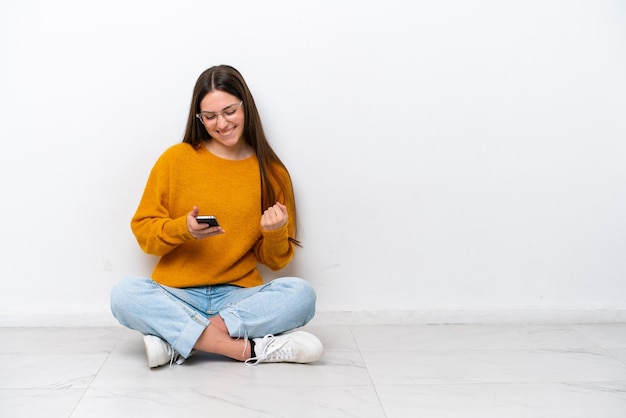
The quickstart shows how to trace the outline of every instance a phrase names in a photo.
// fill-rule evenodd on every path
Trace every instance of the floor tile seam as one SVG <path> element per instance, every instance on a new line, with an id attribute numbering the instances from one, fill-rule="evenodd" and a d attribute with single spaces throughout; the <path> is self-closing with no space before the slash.
<path id="1" fill-rule="evenodd" d="M 358 348 L 344 348 L 346 349 L 338 348 L 326 348 L 325 346 L 324 350 L 324 354 L 327 353 L 357 353 L 359 352 Z"/>
<path id="2" fill-rule="evenodd" d="M 576 328 L 582 325 L 588 325 L 586 324 L 570 324 L 570 330 L 578 335 L 595 346 L 599 347 L 606 350 L 615 349 L 626 349 L 626 345 L 624 346 L 619 346 L 605 345 L 600 343 L 594 338 L 582 332 Z"/>
<path id="3" fill-rule="evenodd" d="M 489 385 L 496 386 L 509 385 L 507 386 L 524 385 L 563 385 L 574 386 L 608 384 L 626 384 L 623 380 L 617 380 L 613 381 L 604 379 L 600 380 L 553 379 L 525 379 L 513 380 L 509 379 L 499 380 L 483 380 L 477 381 L 452 380 L 448 382 L 443 381 L 430 380 L 426 379 L 421 381 L 383 382 L 375 383 L 374 387 L 378 394 L 377 388 L 385 386 L 405 386 L 409 387 L 420 386 L 484 386 Z"/>
<path id="4" fill-rule="evenodd" d="M 87 388 L 74 386 L 70 387 L 58 387 L 58 388 L 47 386 L 15 386 L 10 388 L 6 387 L 0 388 L 0 393 L 3 392 L 15 391 L 22 392 L 41 392 L 43 391 L 53 393 L 59 393 L 69 391 L 83 391 Z"/>
<path id="5" fill-rule="evenodd" d="M 356 352 L 357 352 L 362 363 L 363 364 L 368 376 L 369 381 L 372 385 L 374 384 L 373 379 L 371 373 L 363 356 L 363 353 L 359 346 L 357 341 L 353 333 L 352 328 L 353 327 L 349 327 L 350 334 L 356 348 Z"/>
<path id="6" fill-rule="evenodd" d="M 410 353 L 458 353 L 481 352 L 489 353 L 508 352 L 508 353 L 523 352 L 551 353 L 558 354 L 579 354 L 604 355 L 614 357 L 608 350 L 611 350 L 598 347 L 596 351 L 592 351 L 584 348 L 496 348 L 492 349 L 464 348 L 417 349 L 398 349 L 394 350 L 376 349 L 363 349 L 358 351 L 362 354 L 365 353 L 401 353 L 405 354 Z"/>
<path id="7" fill-rule="evenodd" d="M 72 408 L 68 416 L 68 418 L 71 418 L 74 414 L 74 413 L 81 403 L 85 397 L 86 394 L 88 390 L 88 388 L 84 388 L 81 394 L 72 407 Z"/>
<path id="8" fill-rule="evenodd" d="M 74 389 L 77 390 L 84 390 L 89 392 L 104 391 L 127 390 L 158 391 L 183 390 L 196 390 L 200 389 L 209 390 L 214 390 L 219 387 L 224 387 L 216 383 L 208 385 L 198 383 L 191 385 L 145 385 L 137 384 L 125 386 L 116 385 L 98 386 L 91 387 L 87 389 Z M 312 383 L 305 383 L 301 384 L 287 383 L 282 384 L 276 383 L 264 383 L 264 387 L 268 388 L 282 388 L 286 387 L 293 388 L 357 388 L 374 387 L 373 383 Z M 36 389 L 27 389 L 31 391 Z"/>
<path id="9" fill-rule="evenodd" d="M 99 326 L 78 326 L 66 325 L 44 326 L 39 325 L 27 326 L 23 326 L 17 325 L 15 326 L 0 326 L 0 333 L 5 330 L 14 330 L 18 329 L 29 330 L 52 330 L 56 329 L 69 330 L 78 330 L 82 329 L 87 330 L 97 330 L 120 329 L 128 329 L 122 326 L 113 325 Z"/>
<path id="10" fill-rule="evenodd" d="M 618 361 L 625 365 L 626 365 L 626 356 L 623 357 L 625 358 L 621 358 L 612 353 L 612 350 L 622 350 L 619 348 L 615 349 L 607 349 L 609 355 Z"/>
<path id="11" fill-rule="evenodd" d="M 50 349 L 44 348 L 42 352 L 30 352 L 26 353 L 22 352 L 12 352 L 0 353 L 5 356 L 10 355 L 24 357 L 43 357 L 50 356 L 48 357 L 86 356 L 106 355 L 106 361 L 115 350 L 116 347 L 120 344 L 124 337 L 123 333 L 121 332 L 116 337 L 115 343 L 113 345 L 110 350 L 96 351 L 98 352 L 90 351 L 82 351 L 76 352 L 71 350 L 66 352 L 60 351 L 49 354 Z M 107 329 L 116 328 L 118 327 L 97 327 L 96 329 Z M 75 327 L 76 331 L 85 327 Z M 69 329 L 74 327 L 65 327 Z M 37 327 L 44 329 L 45 327 Z M 53 328 L 59 328 L 58 326 Z"/>
<path id="12" fill-rule="evenodd" d="M 377 389 L 371 372 L 366 362 L 362 352 L 358 344 L 358 342 L 353 332 L 353 326 L 348 327 L 351 336 L 355 345 L 360 358 L 367 374 L 370 384 L 374 391 L 379 406 L 385 417 L 387 417 L 387 412 L 386 414 L 385 406 Z"/>
<path id="13" fill-rule="evenodd" d="M 68 353 L 50 354 L 38 353 L 4 354 L 1 356 L 5 359 L 12 358 L 19 358 L 24 359 L 28 358 L 41 359 L 54 359 L 81 358 L 97 358 L 97 357 L 105 359 L 101 361 L 106 361 L 110 357 L 111 353 L 103 352 L 97 353 Z"/>
<path id="14" fill-rule="evenodd" d="M 534 322 L 489 322 L 479 323 L 468 322 L 448 323 L 423 323 L 419 322 L 413 323 L 404 323 L 400 322 L 392 323 L 368 323 L 348 324 L 326 325 L 316 325 L 316 327 L 325 328 L 331 328 L 348 327 L 357 329 L 370 328 L 400 327 L 405 328 L 417 327 L 422 328 L 461 328 L 465 327 L 470 328 L 511 328 L 515 329 L 522 328 L 553 328 L 558 329 L 574 327 L 597 326 L 626 326 L 626 322 L 581 323 L 567 322 Z"/>
<path id="15" fill-rule="evenodd" d="M 619 357 L 612 353 L 612 350 L 619 350 L 623 349 L 626 350 L 626 347 L 608 347 L 600 344 L 594 339 L 588 336 L 584 333 L 580 331 L 576 328 L 582 324 L 573 324 L 569 326 L 572 331 L 581 337 L 600 349 L 600 350 L 604 351 L 606 355 L 610 357 L 624 365 L 626 365 L 626 357 L 623 359 Z"/>
<path id="16" fill-rule="evenodd" d="M 19 385 L 15 385 L 11 387 L 0 387 L 0 391 L 5 390 L 25 390 L 40 391 L 44 390 L 57 391 L 74 390 L 81 391 L 86 389 L 87 385 L 78 384 L 74 384 L 59 386 L 57 387 L 52 384 L 40 385 L 42 386 L 34 385 L 27 385 L 21 386 Z"/>
<path id="17" fill-rule="evenodd" d="M 102 361 L 97 370 L 92 377 L 87 385 L 84 389 L 81 395 L 73 407 L 70 413 L 69 418 L 71 418 L 75 411 L 78 407 L 92 386 L 94 382 L 97 378 L 99 374 L 103 369 L 117 347 L 121 342 L 123 338 L 123 333 L 120 333 L 115 343 L 111 349 L 107 354 L 106 358 Z"/>
<path id="18" fill-rule="evenodd" d="M 582 384 L 589 385 L 602 385 L 623 384 L 626 391 L 626 378 L 623 380 L 617 380 L 613 381 L 609 380 L 591 380 L 587 381 L 565 380 L 526 381 L 515 382 L 513 381 L 496 381 L 474 382 L 426 382 L 404 383 L 381 383 L 374 385 L 378 387 L 427 386 L 522 386 L 545 385 L 561 385 L 578 386 Z"/>

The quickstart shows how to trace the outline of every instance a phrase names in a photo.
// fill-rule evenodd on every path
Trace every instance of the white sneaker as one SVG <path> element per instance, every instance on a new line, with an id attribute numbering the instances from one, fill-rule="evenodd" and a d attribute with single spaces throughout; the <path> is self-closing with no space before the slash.
<path id="1" fill-rule="evenodd" d="M 323 347 L 321 342 L 316 336 L 304 331 L 297 331 L 276 336 L 270 334 L 262 338 L 256 338 L 252 340 L 255 342 L 255 357 L 246 360 L 246 365 L 255 365 L 259 363 L 286 362 L 297 363 L 307 363 L 316 361 L 320 359 L 323 353 Z"/>
<path id="2" fill-rule="evenodd" d="M 144 335 L 144 340 L 146 355 L 149 367 L 152 368 L 158 367 L 165 364 L 170 363 L 170 367 L 174 362 L 177 364 L 181 364 L 186 360 L 166 342 L 157 336 L 149 335 Z"/>

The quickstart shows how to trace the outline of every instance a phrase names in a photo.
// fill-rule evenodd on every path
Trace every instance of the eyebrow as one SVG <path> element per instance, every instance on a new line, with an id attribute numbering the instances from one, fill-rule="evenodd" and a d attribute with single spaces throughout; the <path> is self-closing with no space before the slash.
<path id="1" fill-rule="evenodd" d="M 200 110 L 201 113 L 218 113 L 222 112 L 227 109 L 231 107 L 240 104 L 238 103 L 234 103 L 225 107 L 219 111 L 214 111 Z"/>

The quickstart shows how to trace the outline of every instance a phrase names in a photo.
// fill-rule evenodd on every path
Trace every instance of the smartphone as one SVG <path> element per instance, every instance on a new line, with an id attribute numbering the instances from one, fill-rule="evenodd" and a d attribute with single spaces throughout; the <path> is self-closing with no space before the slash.
<path id="1" fill-rule="evenodd" d="M 199 215 L 197 216 L 196 217 L 196 221 L 199 223 L 203 223 L 207 224 L 211 227 L 219 226 L 219 224 L 215 216 L 205 215 Z"/>

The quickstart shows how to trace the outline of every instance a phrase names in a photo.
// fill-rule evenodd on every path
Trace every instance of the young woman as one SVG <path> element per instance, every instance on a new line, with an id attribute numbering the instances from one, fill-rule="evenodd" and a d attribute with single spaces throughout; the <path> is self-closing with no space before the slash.
<path id="1" fill-rule="evenodd" d="M 131 225 L 140 247 L 146 252 L 160 257 L 151 278 L 132 278 L 123 280 L 112 289 L 111 310 L 120 323 L 143 334 L 149 368 L 175 361 L 180 364 L 196 350 L 219 354 L 251 364 L 262 362 L 314 362 L 322 356 L 323 348 L 319 339 L 306 331 L 291 331 L 308 323 L 314 315 L 316 296 L 311 286 L 300 278 L 280 278 L 264 283 L 257 267 L 259 262 L 274 270 L 282 269 L 290 262 L 299 243 L 296 239 L 296 206 L 289 173 L 266 139 L 254 100 L 241 74 L 231 66 L 222 65 L 210 68 L 201 74 L 195 85 L 184 140 L 166 150 L 154 165 Z M 198 215 L 213 215 L 219 224 L 215 226 L 197 222 Z"/>

